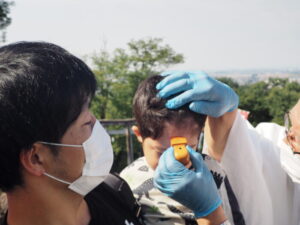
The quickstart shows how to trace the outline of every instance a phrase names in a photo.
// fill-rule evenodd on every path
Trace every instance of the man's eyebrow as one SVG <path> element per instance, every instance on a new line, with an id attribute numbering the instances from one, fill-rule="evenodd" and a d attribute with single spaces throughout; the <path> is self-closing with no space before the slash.
<path id="1" fill-rule="evenodd" d="M 87 121 L 83 121 L 81 124 L 81 126 L 84 126 L 91 123 L 91 120 Z"/>

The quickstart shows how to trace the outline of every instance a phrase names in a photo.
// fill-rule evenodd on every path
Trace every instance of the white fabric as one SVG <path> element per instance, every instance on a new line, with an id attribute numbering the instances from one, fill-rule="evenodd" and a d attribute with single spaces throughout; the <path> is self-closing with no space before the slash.
<path id="1" fill-rule="evenodd" d="M 85 162 L 82 173 L 82 176 L 70 184 L 69 188 L 72 190 L 84 196 L 101 183 L 109 173 L 113 163 L 113 151 L 110 138 L 108 134 L 102 126 L 98 120 L 97 120 L 95 124 L 91 135 L 83 144 L 84 151 L 85 155 Z"/>
<path id="2" fill-rule="evenodd" d="M 45 172 L 44 174 L 50 178 L 55 180 L 69 185 L 68 188 L 79 194 L 84 196 L 101 183 L 106 177 L 109 173 L 113 163 L 113 151 L 111 143 L 110 137 L 98 120 L 97 120 L 94 125 L 91 135 L 82 145 L 58 144 L 57 143 L 41 142 L 40 143 L 59 146 L 74 147 L 83 147 L 85 155 L 85 165 L 84 163 L 82 174 L 79 178 L 72 182 L 68 182 L 49 174 Z"/>
<path id="3" fill-rule="evenodd" d="M 280 152 L 280 158 L 281 164 L 284 169 L 293 181 L 293 182 L 298 183 L 300 183 L 300 155 L 298 154 L 294 154 L 293 151 L 290 146 L 288 146 L 284 143 L 282 142 L 280 146 L 281 149 L 285 149 Z"/>
<path id="4" fill-rule="evenodd" d="M 300 211 L 300 189 L 299 184 L 294 184 L 281 165 L 280 160 L 281 151 L 287 150 L 282 148 L 285 144 L 283 143 L 284 133 L 284 128 L 275 124 L 267 123 L 259 124 L 255 130 L 250 123 L 243 119 L 241 115 L 237 114 L 237 116 L 230 132 L 224 154 L 221 161 L 221 165 L 230 180 L 232 188 L 237 198 L 244 216 L 247 225 L 255 225 L 259 224 L 266 225 L 300 225 L 298 215 Z"/>
<path id="5" fill-rule="evenodd" d="M 85 164 L 83 168 L 83 176 L 106 176 L 109 174 L 111 167 L 113 163 L 113 151 L 111 143 L 111 140 L 109 135 L 97 119 L 95 124 L 91 135 L 83 144 L 84 151 L 85 155 Z"/>

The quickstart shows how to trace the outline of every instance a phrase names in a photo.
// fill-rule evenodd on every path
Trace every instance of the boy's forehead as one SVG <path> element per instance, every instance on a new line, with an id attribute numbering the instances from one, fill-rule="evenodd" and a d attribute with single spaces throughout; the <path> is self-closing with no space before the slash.
<path id="1" fill-rule="evenodd" d="M 193 119 L 192 118 L 188 118 L 181 121 L 168 121 L 164 123 L 164 129 L 170 129 L 175 131 L 176 130 L 195 130 L 201 130 L 202 126 L 201 128 L 198 123 Z"/>
<path id="2" fill-rule="evenodd" d="M 189 135 L 187 136 L 199 135 L 199 133 L 201 130 L 201 129 L 197 123 L 193 123 L 192 121 L 185 121 L 182 123 L 165 122 L 163 127 L 162 136 L 162 137 L 169 138 L 169 139 L 175 136 L 184 136 Z"/>

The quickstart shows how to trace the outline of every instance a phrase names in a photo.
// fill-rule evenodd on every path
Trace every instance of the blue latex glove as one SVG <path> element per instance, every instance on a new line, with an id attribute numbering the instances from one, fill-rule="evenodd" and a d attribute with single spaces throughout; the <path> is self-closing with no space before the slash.
<path id="1" fill-rule="evenodd" d="M 227 112 L 231 112 L 238 107 L 239 99 L 236 93 L 227 85 L 209 76 L 204 72 L 200 71 L 174 71 L 170 72 L 165 72 L 160 75 L 167 76 L 162 81 L 158 83 L 156 87 L 159 91 L 158 96 L 162 98 L 166 98 L 170 96 L 175 94 L 179 94 L 179 95 L 167 101 L 166 106 L 167 108 L 174 109 L 189 103 L 189 108 L 193 111 L 199 113 L 208 115 L 213 117 L 217 117 L 221 116 Z M 180 94 L 180 92 L 184 92 Z"/>
<path id="2" fill-rule="evenodd" d="M 202 156 L 198 153 L 194 151 L 191 147 L 187 146 L 194 170 L 189 170 L 181 163 L 174 158 L 174 151 L 172 147 L 169 148 L 161 155 L 158 166 L 155 171 L 154 182 L 155 187 L 168 196 L 194 211 L 196 218 L 203 217 L 209 214 L 218 208 L 222 202 L 218 193 L 217 187 L 210 172 L 204 163 Z"/>

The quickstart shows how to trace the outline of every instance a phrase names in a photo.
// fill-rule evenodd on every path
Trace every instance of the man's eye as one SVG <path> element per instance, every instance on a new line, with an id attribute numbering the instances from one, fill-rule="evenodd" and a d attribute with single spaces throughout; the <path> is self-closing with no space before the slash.
<path id="1" fill-rule="evenodd" d="M 92 121 L 88 121 L 90 122 L 87 122 L 83 125 L 87 125 L 91 126 L 92 125 Z"/>
<path id="2" fill-rule="evenodd" d="M 295 141 L 295 137 L 292 135 L 289 136 L 289 137 L 291 141 Z"/>
<path id="3" fill-rule="evenodd" d="M 164 151 L 165 150 L 158 149 L 154 150 L 159 154 L 161 155 Z"/>

